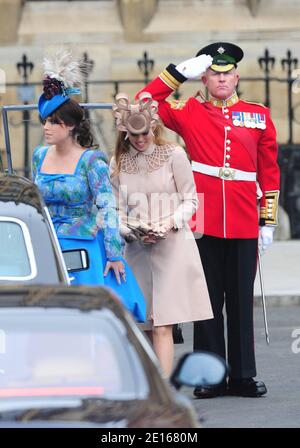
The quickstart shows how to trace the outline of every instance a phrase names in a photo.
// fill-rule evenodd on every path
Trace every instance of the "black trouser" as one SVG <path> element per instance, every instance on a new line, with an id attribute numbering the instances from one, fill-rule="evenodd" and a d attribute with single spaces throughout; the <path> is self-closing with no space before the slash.
<path id="1" fill-rule="evenodd" d="M 244 378 L 256 376 L 254 345 L 253 312 L 253 292 L 257 260 L 257 239 L 224 239 L 204 235 L 202 238 L 196 240 L 200 254 L 206 278 L 214 315 L 214 319 L 194 322 L 194 350 L 204 350 L 214 352 L 226 359 L 223 310 L 225 300 L 227 319 L 227 342 L 229 374 L 232 378 Z"/>

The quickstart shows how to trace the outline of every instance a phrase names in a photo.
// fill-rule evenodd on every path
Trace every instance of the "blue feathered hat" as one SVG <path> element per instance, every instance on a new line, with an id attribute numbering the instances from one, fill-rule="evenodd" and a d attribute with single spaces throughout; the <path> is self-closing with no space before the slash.
<path id="1" fill-rule="evenodd" d="M 72 52 L 65 50 L 61 50 L 56 53 L 55 58 L 45 58 L 43 62 L 44 69 L 43 92 L 38 101 L 38 107 L 39 113 L 42 119 L 45 119 L 49 116 L 63 104 L 70 100 L 70 94 L 81 94 L 80 88 L 75 88 L 74 85 L 81 85 L 82 81 L 82 76 L 84 68 L 81 62 L 72 60 Z"/>

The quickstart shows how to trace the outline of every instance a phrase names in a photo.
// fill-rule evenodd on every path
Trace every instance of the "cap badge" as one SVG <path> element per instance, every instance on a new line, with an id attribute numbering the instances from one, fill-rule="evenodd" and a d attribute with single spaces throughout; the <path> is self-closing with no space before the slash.
<path id="1" fill-rule="evenodd" d="M 225 51 L 225 50 L 222 46 L 218 48 L 217 51 L 219 54 L 223 54 Z"/>

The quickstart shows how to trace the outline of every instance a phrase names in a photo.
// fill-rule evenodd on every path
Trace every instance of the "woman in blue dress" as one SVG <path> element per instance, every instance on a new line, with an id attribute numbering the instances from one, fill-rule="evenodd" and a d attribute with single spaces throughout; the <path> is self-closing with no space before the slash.
<path id="1" fill-rule="evenodd" d="M 84 112 L 77 102 L 69 97 L 69 93 L 79 93 L 73 89 L 74 79 L 78 82 L 78 65 L 70 59 L 70 53 L 63 53 L 62 57 L 58 55 L 53 63 L 47 59 L 44 83 L 44 90 L 39 100 L 39 114 L 43 123 L 46 146 L 38 147 L 34 150 L 32 161 L 32 177 L 39 188 L 50 213 L 62 250 L 72 250 L 85 249 L 88 254 L 89 264 L 88 269 L 72 272 L 72 284 L 105 285 L 113 289 L 127 308 L 131 311 L 136 319 L 141 322 L 145 320 L 145 301 L 139 286 L 130 268 L 122 256 L 123 243 L 120 236 L 115 201 L 109 177 L 106 156 L 94 145 L 89 123 L 84 117 Z M 71 65 L 75 73 L 66 73 L 65 67 Z M 55 71 L 51 68 L 55 66 Z"/>

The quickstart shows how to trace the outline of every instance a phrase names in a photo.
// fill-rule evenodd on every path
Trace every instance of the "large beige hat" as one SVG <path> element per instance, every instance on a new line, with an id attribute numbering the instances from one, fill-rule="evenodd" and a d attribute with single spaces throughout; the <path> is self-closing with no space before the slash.
<path id="1" fill-rule="evenodd" d="M 116 122 L 116 126 L 118 130 L 136 134 L 148 133 L 151 126 L 157 122 L 159 118 L 157 113 L 158 107 L 157 101 L 153 100 L 151 94 L 148 92 L 144 92 L 139 95 L 137 104 L 130 104 L 128 94 L 122 93 L 116 94 L 115 103 L 112 108 Z"/>

